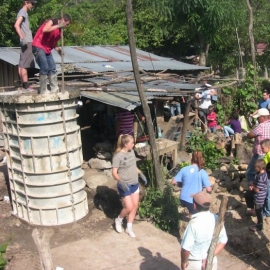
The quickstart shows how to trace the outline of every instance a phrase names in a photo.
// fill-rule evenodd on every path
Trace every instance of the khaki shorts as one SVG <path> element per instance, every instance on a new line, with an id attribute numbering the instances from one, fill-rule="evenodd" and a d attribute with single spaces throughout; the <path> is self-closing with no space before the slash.
<path id="1" fill-rule="evenodd" d="M 17 65 L 21 68 L 34 68 L 35 66 L 34 61 L 34 57 L 32 51 L 32 43 L 28 43 L 25 45 L 21 46 L 21 50 L 19 64 Z"/>

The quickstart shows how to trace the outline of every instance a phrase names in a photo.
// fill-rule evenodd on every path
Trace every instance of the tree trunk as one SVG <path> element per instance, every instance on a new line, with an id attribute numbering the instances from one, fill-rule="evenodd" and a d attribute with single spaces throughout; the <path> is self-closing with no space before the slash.
<path id="1" fill-rule="evenodd" d="M 53 230 L 51 229 L 39 229 L 35 228 L 32 233 L 32 237 L 35 243 L 38 250 L 39 255 L 40 259 L 41 267 L 42 270 L 53 270 L 54 268 L 51 255 L 50 248 L 50 244 L 49 242 L 51 237 L 53 233 Z"/>
<path id="2" fill-rule="evenodd" d="M 199 65 L 204 66 L 206 66 L 208 58 L 209 48 L 210 48 L 210 44 L 206 42 L 203 36 L 201 36 L 200 39 L 200 56 Z"/>
<path id="3" fill-rule="evenodd" d="M 251 7 L 250 0 L 246 0 L 247 5 L 249 12 L 249 36 L 251 49 L 251 53 L 252 63 L 254 67 L 254 81 L 256 78 L 255 76 L 256 72 L 256 61 L 255 48 L 255 44 L 253 32 L 254 19 L 252 5 Z M 254 82 L 255 84 L 255 81 Z"/>
<path id="4" fill-rule="evenodd" d="M 162 174 L 161 167 L 159 160 L 159 157 L 157 149 L 156 138 L 151 117 L 150 111 L 143 88 L 142 89 L 139 70 L 137 59 L 136 50 L 136 44 L 134 35 L 133 24 L 132 1 L 133 0 L 126 0 L 126 11 L 127 27 L 129 40 L 130 50 L 131 57 L 134 75 L 142 107 L 146 120 L 146 122 L 150 139 L 152 159 L 155 171 L 156 182 L 159 189 L 163 190 L 164 186 Z"/>

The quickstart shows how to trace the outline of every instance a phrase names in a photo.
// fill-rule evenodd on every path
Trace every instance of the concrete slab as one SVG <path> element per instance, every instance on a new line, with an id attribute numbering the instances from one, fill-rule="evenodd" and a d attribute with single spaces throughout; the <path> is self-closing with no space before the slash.
<path id="1" fill-rule="evenodd" d="M 108 270 L 112 269 L 123 270 L 152 270 L 156 269 L 161 270 L 180 270 L 180 245 L 177 238 L 158 229 L 149 223 L 145 222 L 136 222 L 134 226 L 134 231 L 137 237 L 132 239 L 124 232 L 121 234 L 116 233 L 113 228 L 110 228 L 102 234 L 95 235 L 89 239 L 84 239 L 51 249 L 54 265 L 64 268 L 64 270 L 89 270 L 93 269 Z M 235 270 L 254 269 L 224 250 L 219 256 L 219 270 Z"/>
<path id="2" fill-rule="evenodd" d="M 180 270 L 180 246 L 177 238 L 163 232 L 157 229 L 147 222 L 141 222 L 134 225 L 134 231 L 137 237 L 131 238 L 123 231 L 121 235 L 117 233 L 111 228 L 106 231 L 102 234 L 90 239 L 85 239 L 51 249 L 54 265 L 59 266 L 67 270 L 106 269 L 129 270 L 141 269 Z"/>

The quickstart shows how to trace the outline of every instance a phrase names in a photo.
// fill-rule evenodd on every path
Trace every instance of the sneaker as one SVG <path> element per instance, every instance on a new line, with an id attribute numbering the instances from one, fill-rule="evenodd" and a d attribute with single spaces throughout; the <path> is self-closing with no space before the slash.
<path id="1" fill-rule="evenodd" d="M 115 228 L 118 233 L 121 233 L 122 231 L 122 222 L 117 218 L 119 217 L 115 218 Z"/>
<path id="2" fill-rule="evenodd" d="M 133 231 L 132 228 L 127 228 L 126 231 L 127 235 L 128 233 L 130 237 L 135 238 L 136 236 Z"/>

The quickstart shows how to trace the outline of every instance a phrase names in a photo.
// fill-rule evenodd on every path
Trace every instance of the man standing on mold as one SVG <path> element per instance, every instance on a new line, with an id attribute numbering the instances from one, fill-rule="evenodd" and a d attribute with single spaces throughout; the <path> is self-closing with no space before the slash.
<path id="1" fill-rule="evenodd" d="M 62 50 L 57 46 L 57 43 L 61 37 L 61 29 L 67 27 L 71 22 L 71 17 L 65 13 L 62 18 L 58 19 L 54 18 L 47 20 L 39 27 L 33 41 L 33 52 L 36 61 L 40 68 L 39 76 L 40 82 L 40 94 L 56 93 L 59 92 L 56 67 L 51 51 L 55 49 L 61 57 L 63 54 Z M 47 78 L 49 79 L 50 91 L 47 88 Z"/>

